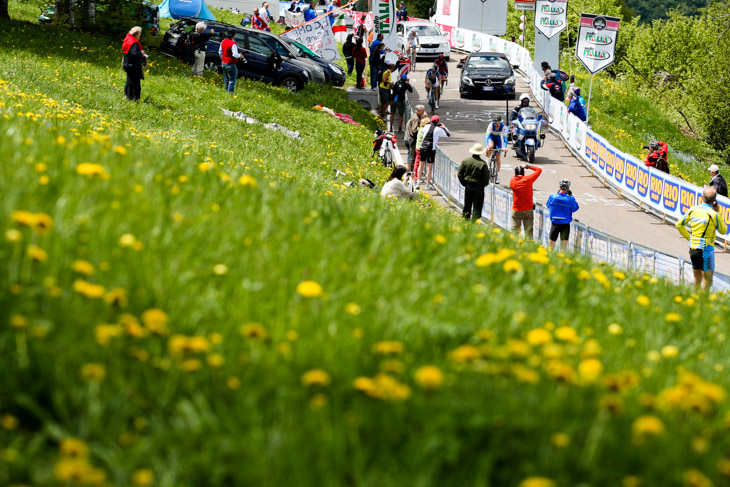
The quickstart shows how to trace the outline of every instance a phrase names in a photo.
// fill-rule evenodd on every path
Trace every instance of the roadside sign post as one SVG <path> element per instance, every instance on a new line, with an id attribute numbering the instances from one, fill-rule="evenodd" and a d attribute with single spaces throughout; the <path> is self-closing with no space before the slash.
<path id="1" fill-rule="evenodd" d="M 615 59 L 615 49 L 620 22 L 620 18 L 581 13 L 576 50 L 576 56 L 591 75 L 591 80 L 586 109 L 586 120 L 588 122 L 593 80 L 595 74 L 612 64 Z"/>

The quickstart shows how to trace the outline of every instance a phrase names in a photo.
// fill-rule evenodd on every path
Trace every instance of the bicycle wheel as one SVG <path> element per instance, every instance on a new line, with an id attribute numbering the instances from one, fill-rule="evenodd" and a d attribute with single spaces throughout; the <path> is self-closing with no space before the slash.
<path id="1" fill-rule="evenodd" d="M 432 87 L 430 91 L 429 89 L 429 93 L 427 98 L 429 106 L 431 107 L 431 110 L 432 116 L 435 112 L 435 99 L 434 90 Z"/>
<path id="2" fill-rule="evenodd" d="M 497 172 L 497 166 L 496 153 L 494 150 L 491 156 L 489 166 L 490 178 L 492 182 L 496 184 Z"/>

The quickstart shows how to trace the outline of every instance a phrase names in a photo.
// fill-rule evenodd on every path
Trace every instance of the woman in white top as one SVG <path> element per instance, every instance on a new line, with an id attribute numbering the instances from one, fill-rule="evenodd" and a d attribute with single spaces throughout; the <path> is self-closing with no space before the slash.
<path id="1" fill-rule="evenodd" d="M 406 166 L 397 166 L 392 172 L 388 180 L 383 187 L 381 191 L 381 196 L 386 196 L 395 197 L 401 199 L 413 199 L 417 194 L 408 190 L 401 178 L 406 174 L 407 170 Z"/>

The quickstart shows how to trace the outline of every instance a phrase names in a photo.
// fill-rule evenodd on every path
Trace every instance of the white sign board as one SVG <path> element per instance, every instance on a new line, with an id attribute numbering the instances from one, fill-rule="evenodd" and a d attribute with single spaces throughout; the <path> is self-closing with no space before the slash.
<path id="1" fill-rule="evenodd" d="M 518 10 L 523 10 L 534 11 L 535 9 L 535 0 L 515 0 L 515 9 Z"/>
<path id="2" fill-rule="evenodd" d="M 396 0 L 373 0 L 373 15 L 374 31 L 375 36 L 381 33 L 384 35 L 383 43 L 387 49 L 393 50 L 398 49 L 396 32 L 397 12 Z"/>
<path id="3" fill-rule="evenodd" d="M 535 4 L 535 10 L 534 25 L 537 31 L 541 32 L 545 37 L 549 39 L 563 31 L 567 26 L 567 20 L 568 0 L 537 0 Z"/>
<path id="4" fill-rule="evenodd" d="M 617 37 L 620 22 L 619 18 L 582 13 L 581 17 L 576 48 L 576 56 L 591 74 L 597 73 L 614 62 Z"/>
<path id="5" fill-rule="evenodd" d="M 341 59 L 339 52 L 327 15 L 323 15 L 311 21 L 304 23 L 293 29 L 281 34 L 282 37 L 300 42 L 329 62 Z"/>

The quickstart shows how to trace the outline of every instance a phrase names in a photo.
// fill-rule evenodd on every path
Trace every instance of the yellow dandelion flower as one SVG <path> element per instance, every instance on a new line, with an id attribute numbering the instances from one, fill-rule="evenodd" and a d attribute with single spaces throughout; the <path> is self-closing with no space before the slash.
<path id="1" fill-rule="evenodd" d="M 679 323 L 681 320 L 681 315 L 678 313 L 674 312 L 670 312 L 665 315 L 665 320 L 670 323 Z"/>
<path id="2" fill-rule="evenodd" d="M 562 341 L 573 343 L 579 343 L 580 339 L 577 334 L 576 330 L 571 327 L 567 326 L 561 326 L 556 329 L 554 333 L 556 338 Z"/>
<path id="3" fill-rule="evenodd" d="M 23 329 L 27 327 L 29 323 L 28 318 L 22 315 L 17 314 L 10 317 L 10 323 L 11 327 L 17 330 Z"/>
<path id="4" fill-rule="evenodd" d="M 91 283 L 87 281 L 83 280 L 75 280 L 73 286 L 74 291 L 90 299 L 99 299 L 104 297 L 106 290 L 103 286 Z"/>
<path id="5" fill-rule="evenodd" d="M 195 372 L 202 369 L 203 364 L 202 364 L 201 360 L 195 358 L 191 358 L 183 361 L 181 367 L 184 371 L 189 372 Z"/>
<path id="6" fill-rule="evenodd" d="M 0 426 L 9 431 L 12 431 L 17 429 L 19 425 L 18 419 L 14 416 L 10 414 L 5 414 L 0 417 Z"/>
<path id="7" fill-rule="evenodd" d="M 565 448 L 570 444 L 570 436 L 565 433 L 559 432 L 561 433 L 556 433 L 551 436 L 551 442 L 555 447 L 560 449 Z"/>
<path id="8" fill-rule="evenodd" d="M 72 263 L 72 270 L 77 273 L 87 276 L 93 275 L 95 269 L 93 265 L 89 262 L 84 260 L 77 260 Z"/>
<path id="9" fill-rule="evenodd" d="M 122 326 L 111 324 L 100 324 L 95 327 L 95 334 L 96 342 L 101 346 L 108 346 L 112 339 L 121 336 L 123 332 Z"/>
<path id="10" fill-rule="evenodd" d="M 535 346 L 539 346 L 552 341 L 552 337 L 551 333 L 547 330 L 543 328 L 535 328 L 537 329 L 530 330 L 527 334 L 526 339 L 529 344 Z"/>
<path id="11" fill-rule="evenodd" d="M 118 146 L 116 146 L 113 147 L 113 151 L 118 154 L 121 155 L 125 155 L 127 154 L 127 150 L 125 147 L 116 145 Z"/>
<path id="12" fill-rule="evenodd" d="M 398 354 L 403 353 L 404 349 L 404 345 L 400 342 L 396 341 L 380 341 L 375 343 L 373 347 L 373 353 L 380 355 L 394 355 Z"/>
<path id="13" fill-rule="evenodd" d="M 442 245 L 446 243 L 447 241 L 447 240 L 443 235 L 439 234 L 437 234 L 434 238 L 436 242 L 437 243 Z"/>
<path id="14" fill-rule="evenodd" d="M 48 259 L 48 255 L 46 251 L 35 245 L 30 244 L 27 249 L 27 254 L 29 258 L 35 262 L 44 262 Z"/>
<path id="15" fill-rule="evenodd" d="M 268 333 L 266 329 L 259 323 L 249 323 L 242 326 L 241 333 L 244 337 L 256 340 L 264 340 L 268 337 Z"/>
<path id="16" fill-rule="evenodd" d="M 241 381 L 238 377 L 232 376 L 231 376 L 227 378 L 226 383 L 226 387 L 227 387 L 232 390 L 236 390 L 240 389 L 241 385 Z"/>
<path id="17" fill-rule="evenodd" d="M 700 471 L 696 469 L 689 469 L 684 472 L 683 476 L 684 482 L 686 487 L 713 487 L 713 482 L 706 476 Z"/>
<path id="18" fill-rule="evenodd" d="M 357 303 L 351 302 L 345 305 L 345 312 L 353 316 L 356 316 L 360 314 L 362 310 L 360 306 Z"/>
<path id="19" fill-rule="evenodd" d="M 608 326 L 608 330 L 609 334 L 614 335 L 619 335 L 623 333 L 623 329 L 620 324 L 614 323 L 613 323 Z"/>
<path id="20" fill-rule="evenodd" d="M 331 382 L 331 378 L 329 374 L 325 371 L 320 369 L 314 369 L 306 372 L 301 376 L 301 381 L 304 386 L 320 386 L 324 387 L 329 385 Z"/>
<path id="21" fill-rule="evenodd" d="M 521 270 L 522 269 L 522 265 L 521 264 L 518 260 L 514 259 L 510 259 L 505 262 L 503 266 L 503 270 L 506 272 L 517 272 Z"/>
<path id="22" fill-rule="evenodd" d="M 255 178 L 249 175 L 244 175 L 239 178 L 239 182 L 242 186 L 256 188 L 257 186 L 257 182 Z"/>
<path id="23" fill-rule="evenodd" d="M 665 428 L 663 422 L 658 417 L 651 415 L 644 415 L 635 420 L 632 425 L 632 430 L 635 435 L 644 437 L 649 436 L 659 436 L 663 435 Z"/>
<path id="24" fill-rule="evenodd" d="M 667 358 L 674 358 L 678 356 L 679 352 L 679 348 L 673 345 L 666 345 L 668 346 L 664 346 L 661 350 L 661 353 L 662 357 Z"/>
<path id="25" fill-rule="evenodd" d="M 81 377 L 85 380 L 95 382 L 101 382 L 104 378 L 106 374 L 106 370 L 104 366 L 100 364 L 96 363 L 87 363 L 82 366 L 81 371 Z"/>
<path id="26" fill-rule="evenodd" d="M 73 458 L 87 458 L 89 453 L 89 449 L 85 441 L 79 438 L 72 437 L 68 437 L 61 440 L 60 447 L 60 452 L 62 456 Z"/>
<path id="27" fill-rule="evenodd" d="M 648 306 L 650 304 L 650 300 L 647 296 L 643 295 L 641 295 L 637 297 L 636 302 L 640 305 L 644 306 Z"/>
<path id="28" fill-rule="evenodd" d="M 78 165 L 76 169 L 77 174 L 89 177 L 90 178 L 99 177 L 103 179 L 108 179 L 108 175 L 106 172 L 104 167 L 99 164 L 85 162 Z"/>
<path id="29" fill-rule="evenodd" d="M 422 389 L 431 390 L 441 387 L 444 381 L 444 374 L 437 366 L 422 366 L 416 370 L 414 377 L 415 381 Z"/>
<path id="30" fill-rule="evenodd" d="M 159 335 L 167 334 L 167 326 L 169 319 L 168 315 L 163 310 L 155 308 L 146 310 L 142 313 L 141 318 L 142 322 L 150 331 Z"/>
<path id="31" fill-rule="evenodd" d="M 228 267 L 224 264 L 216 264 L 213 268 L 213 274 L 221 276 L 227 274 L 228 270 Z"/>
<path id="32" fill-rule="evenodd" d="M 321 285 L 316 282 L 311 280 L 307 280 L 302 282 L 297 285 L 296 292 L 302 296 L 306 298 L 314 298 L 322 296 L 323 292 Z"/>
<path id="33" fill-rule="evenodd" d="M 554 481 L 546 477 L 534 476 L 524 479 L 519 485 L 519 487 L 556 487 L 557 485 Z"/>
<path id="34" fill-rule="evenodd" d="M 528 254 L 528 259 L 533 262 L 541 264 L 548 264 L 550 260 L 548 256 L 544 253 L 540 252 L 534 252 L 536 253 L 532 253 Z"/>
<path id="35" fill-rule="evenodd" d="M 599 360 L 594 358 L 590 358 L 582 361 L 578 367 L 578 371 L 580 378 L 586 382 L 593 382 L 598 379 L 598 378 L 603 371 L 603 364 Z"/>
<path id="36" fill-rule="evenodd" d="M 8 229 L 5 233 L 5 238 L 8 242 L 15 243 L 16 243 L 22 240 L 22 233 L 16 229 Z"/>
<path id="37" fill-rule="evenodd" d="M 449 354 L 449 359 L 457 363 L 465 363 L 474 361 L 480 358 L 481 354 L 478 348 L 472 345 L 462 345 L 453 350 Z"/>
<path id="38" fill-rule="evenodd" d="M 155 481 L 155 477 L 154 472 L 150 469 L 140 469 L 135 471 L 132 475 L 132 482 L 135 487 L 149 487 L 153 485 Z"/>
<path id="39" fill-rule="evenodd" d="M 121 308 L 125 307 L 128 303 L 128 295 L 126 290 L 120 287 L 118 287 L 108 291 L 105 295 L 104 300 L 109 304 Z"/>
<path id="40" fill-rule="evenodd" d="M 209 366 L 215 368 L 219 368 L 223 366 L 225 362 L 224 356 L 218 353 L 214 353 L 207 356 L 206 360 Z"/>

